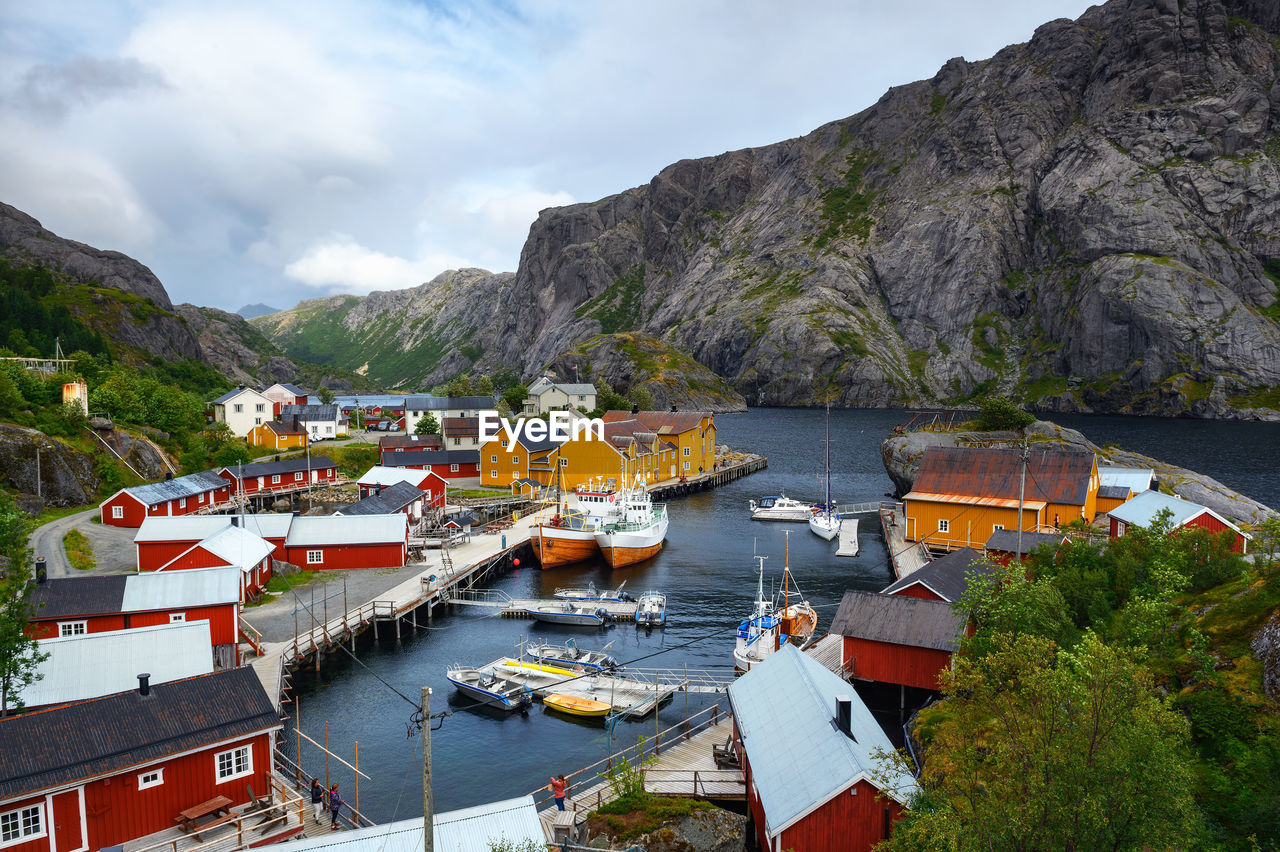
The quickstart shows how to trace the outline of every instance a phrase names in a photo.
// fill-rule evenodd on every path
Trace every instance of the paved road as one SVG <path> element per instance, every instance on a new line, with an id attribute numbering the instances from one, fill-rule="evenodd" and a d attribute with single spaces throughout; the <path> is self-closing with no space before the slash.
<path id="1" fill-rule="evenodd" d="M 54 578 L 92 574 L 112 574 L 129 572 L 137 568 L 132 540 L 137 530 L 106 526 L 90 522 L 98 513 L 98 507 L 93 508 L 58 519 L 35 529 L 30 536 L 29 545 L 34 557 L 45 557 L 49 577 Z M 63 545 L 63 537 L 70 529 L 78 529 L 86 535 L 94 551 L 97 567 L 91 572 L 75 571 L 68 562 Z"/>

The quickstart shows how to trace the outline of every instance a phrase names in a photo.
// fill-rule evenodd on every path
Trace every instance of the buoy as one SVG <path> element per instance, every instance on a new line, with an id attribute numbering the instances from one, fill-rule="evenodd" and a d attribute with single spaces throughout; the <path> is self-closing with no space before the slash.
<path id="1" fill-rule="evenodd" d="M 519 568 L 520 562 L 519 558 L 515 558 L 514 557 L 512 565 Z"/>

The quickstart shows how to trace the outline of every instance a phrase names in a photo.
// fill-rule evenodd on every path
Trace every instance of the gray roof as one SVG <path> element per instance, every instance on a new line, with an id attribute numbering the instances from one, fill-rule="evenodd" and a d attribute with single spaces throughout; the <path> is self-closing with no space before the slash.
<path id="1" fill-rule="evenodd" d="M 95 576 L 53 578 L 35 585 L 30 598 L 33 618 L 42 620 L 68 617 L 120 612 L 127 580 L 131 575 Z"/>
<path id="2" fill-rule="evenodd" d="M 39 678 L 21 691 L 21 697 L 29 708 L 94 698 L 130 689 L 137 685 L 137 674 L 144 672 L 151 674 L 151 684 L 164 683 L 211 672 L 214 664 L 209 620 L 190 621 L 48 639 L 39 642 L 39 649 L 49 655 L 37 668 Z"/>
<path id="3" fill-rule="evenodd" d="M 240 523 L 241 517 L 234 515 L 189 515 L 173 517 L 150 517 L 145 519 L 134 538 L 135 543 L 166 541 L 201 541 L 214 535 L 227 527 Z M 263 538 L 285 538 L 294 515 L 287 513 L 261 513 L 243 515 L 243 525 L 245 529 Z"/>
<path id="4" fill-rule="evenodd" d="M 1153 469 L 1098 465 L 1099 482 L 1103 486 L 1125 486 L 1135 493 L 1151 489 L 1155 476 Z"/>
<path id="5" fill-rule="evenodd" d="M 878 768 L 877 751 L 893 752 L 892 744 L 851 685 L 790 644 L 785 646 L 736 680 L 729 689 L 734 718 L 743 741 L 754 784 L 763 807 L 766 832 L 772 838 L 862 778 L 878 789 L 883 782 L 870 775 Z M 915 790 L 915 780 L 908 774 L 898 774 L 883 792 L 902 802 Z M 849 697 L 851 705 L 851 738 L 834 726 L 836 696 Z"/>
<path id="6" fill-rule="evenodd" d="M 241 386 L 228 392 L 213 400 L 210 404 L 214 405 L 223 404 L 247 392 L 265 400 L 267 399 L 259 392 L 253 389 Z"/>
<path id="7" fill-rule="evenodd" d="M 141 696 L 136 689 L 32 713 L 0 718 L 0 801 L 119 772 L 187 751 L 283 727 L 255 671 L 247 666 L 152 686 L 148 696 Z"/>
<path id="8" fill-rule="evenodd" d="M 337 421 L 341 418 L 338 404 L 308 404 L 306 405 L 282 405 L 279 420 L 284 421 L 295 419 L 307 422 L 315 421 L 320 422 Z"/>
<path id="9" fill-rule="evenodd" d="M 295 518 L 285 543 L 290 546 L 360 544 L 397 542 L 404 543 L 407 539 L 407 517 L 403 514 L 384 514 L 352 517 L 336 516 L 304 516 Z"/>
<path id="10" fill-rule="evenodd" d="M 432 396 L 410 396 L 405 399 L 406 411 L 432 411 L 477 409 L 478 410 L 490 410 L 495 409 L 496 403 L 495 397 L 488 396 L 440 397 Z"/>
<path id="11" fill-rule="evenodd" d="M 131 496 L 148 505 L 156 505 L 172 500 L 195 496 L 229 486 L 227 481 L 213 471 L 201 472 L 124 489 Z"/>
<path id="12" fill-rule="evenodd" d="M 109 613 L 150 611 L 239 602 L 239 576 L 233 568 L 215 568 L 176 571 L 96 576 L 56 578 L 35 586 L 31 597 L 34 617 L 41 620 L 87 616 Z"/>
<path id="13" fill-rule="evenodd" d="M 197 546 L 216 556 L 245 573 L 250 572 L 273 552 L 274 546 L 261 537 L 238 526 L 229 526 L 200 542 Z"/>
<path id="14" fill-rule="evenodd" d="M 1174 529 L 1203 514 L 1208 514 L 1225 524 L 1231 529 L 1247 538 L 1252 538 L 1244 533 L 1233 523 L 1208 507 L 1155 491 L 1143 491 L 1109 512 L 1109 516 L 1135 526 L 1150 526 L 1161 511 L 1168 510 L 1171 516 L 1170 521 Z"/>
<path id="15" fill-rule="evenodd" d="M 987 541 L 984 547 L 989 551 L 997 551 L 1019 555 L 1029 554 L 1042 545 L 1048 545 L 1056 549 L 1063 541 L 1065 537 L 1062 533 L 1047 533 L 1023 531 L 1021 537 L 1021 548 L 1019 552 L 1018 530 L 995 530 Z"/>
<path id="16" fill-rule="evenodd" d="M 1097 491 L 1097 498 L 1127 500 L 1132 489 L 1127 485 L 1101 485 Z"/>
<path id="17" fill-rule="evenodd" d="M 245 465 L 222 467 L 219 472 L 225 471 L 234 477 L 240 476 L 247 480 L 254 477 L 275 475 L 310 470 L 319 470 L 329 468 L 336 468 L 335 462 L 326 456 L 311 456 L 309 459 L 305 455 L 294 458 L 261 462 L 256 462 Z"/>
<path id="18" fill-rule="evenodd" d="M 399 512 L 416 501 L 424 497 L 424 492 L 408 482 L 401 481 L 381 488 L 378 493 L 364 498 L 355 503 L 341 508 L 335 514 L 343 516 L 392 514 Z"/>
<path id="19" fill-rule="evenodd" d="M 908 646 L 927 648 L 952 652 L 958 647 L 958 641 L 963 628 L 963 621 L 949 603 L 896 595 L 889 595 L 850 590 L 846 592 L 831 625 L 830 632 L 845 636 Z"/>
<path id="20" fill-rule="evenodd" d="M 479 449 L 467 449 L 465 450 L 417 450 L 383 451 L 381 455 L 381 465 L 387 467 L 406 467 L 416 465 L 460 464 L 478 464 L 480 459 Z"/>
<path id="21" fill-rule="evenodd" d="M 904 576 L 882 590 L 881 594 L 895 594 L 917 583 L 926 587 L 950 603 L 959 600 L 967 586 L 969 574 L 973 572 L 981 574 L 995 573 L 996 568 L 986 561 L 982 553 L 966 547 L 954 551 L 925 565 L 919 569 Z"/>

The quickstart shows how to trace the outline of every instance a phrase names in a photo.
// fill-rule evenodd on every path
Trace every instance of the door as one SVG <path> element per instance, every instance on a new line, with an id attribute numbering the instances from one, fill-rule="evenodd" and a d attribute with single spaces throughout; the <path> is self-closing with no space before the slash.
<path id="1" fill-rule="evenodd" d="M 265 483 L 265 477 L 260 475 L 257 479 L 257 490 L 263 490 Z"/>
<path id="2" fill-rule="evenodd" d="M 312 469 L 311 474 L 311 481 L 314 485 L 318 480 L 318 471 Z"/>
<path id="3" fill-rule="evenodd" d="M 52 798 L 52 816 L 51 821 L 57 852 L 79 852 L 88 848 L 83 811 L 83 787 L 55 794 Z"/>

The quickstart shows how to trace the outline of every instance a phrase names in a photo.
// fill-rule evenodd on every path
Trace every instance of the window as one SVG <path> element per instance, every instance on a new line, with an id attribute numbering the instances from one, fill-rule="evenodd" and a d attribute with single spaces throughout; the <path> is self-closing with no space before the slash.
<path id="1" fill-rule="evenodd" d="M 112 519 L 119 519 L 123 518 L 123 507 L 118 505 L 112 507 Z"/>
<path id="2" fill-rule="evenodd" d="M 457 464 L 451 464 L 450 467 L 451 472 L 458 472 L 459 470 L 459 465 Z M 495 473 L 496 476 L 496 470 L 494 473 Z"/>
<path id="3" fill-rule="evenodd" d="M 683 463 L 683 470 L 687 472 L 688 471 L 690 470 L 690 462 L 686 461 L 684 462 Z"/>
<path id="4" fill-rule="evenodd" d="M 9 845 L 30 838 L 40 837 L 45 835 L 42 806 L 38 804 L 0 814 L 0 845 Z"/>
<path id="5" fill-rule="evenodd" d="M 949 533 L 949 519 L 940 519 L 938 523 L 938 532 Z"/>
<path id="6" fill-rule="evenodd" d="M 202 493 L 198 495 L 198 502 L 199 504 L 203 504 L 205 500 L 205 494 Z"/>
<path id="7" fill-rule="evenodd" d="M 279 474 L 275 474 L 277 475 L 272 475 L 272 484 L 279 484 L 281 479 Z"/>
<path id="8" fill-rule="evenodd" d="M 233 404 L 233 413 L 243 413 L 243 404 Z"/>
<path id="9" fill-rule="evenodd" d="M 334 434 L 334 427 L 331 425 L 326 425 L 325 430 L 326 434 Z"/>
<path id="10" fill-rule="evenodd" d="M 308 564 L 323 564 L 323 550 L 308 550 L 306 556 Z"/>
<path id="11" fill-rule="evenodd" d="M 491 463 L 496 464 L 497 460 L 497 456 L 498 455 L 495 454 L 491 455 Z"/>
<path id="12" fill-rule="evenodd" d="M 87 633 L 87 621 L 71 621 L 69 622 L 63 622 L 59 623 L 59 637 L 83 635 Z"/>
<path id="13" fill-rule="evenodd" d="M 180 498 L 179 503 L 179 507 L 181 508 L 185 508 L 186 504 L 186 498 L 184 497 L 185 498 Z"/>
<path id="14" fill-rule="evenodd" d="M 501 446 L 504 448 L 508 447 L 508 442 L 506 439 L 502 439 L 501 442 Z"/>
<path id="15" fill-rule="evenodd" d="M 185 613 L 169 613 L 169 623 L 181 623 L 186 622 Z"/>
<path id="16" fill-rule="evenodd" d="M 496 470 L 492 470 L 491 473 L 491 478 L 497 478 L 497 474 L 498 475 Z"/>
<path id="17" fill-rule="evenodd" d="M 461 441 L 461 439 L 456 437 L 452 439 L 454 445 L 460 445 Z"/>
<path id="18" fill-rule="evenodd" d="M 691 455 L 691 448 L 687 446 L 682 448 L 683 450 L 683 456 L 687 458 Z"/>
<path id="19" fill-rule="evenodd" d="M 261 403 L 255 405 L 255 412 L 259 413 L 263 413 L 265 410 L 265 405 Z"/>
<path id="20" fill-rule="evenodd" d="M 163 785 L 163 768 L 157 769 L 142 773 L 138 775 L 138 789 L 141 790 L 153 787 Z"/>
<path id="21" fill-rule="evenodd" d="M 294 473 L 294 481 L 302 481 L 304 478 L 304 473 L 300 471 Z"/>
<path id="22" fill-rule="evenodd" d="M 216 784 L 252 773 L 251 746 L 245 745 L 216 755 Z"/>
<path id="23" fill-rule="evenodd" d="M 516 466 L 520 465 L 520 457 L 513 454 L 512 459 L 512 464 Z"/>
<path id="24" fill-rule="evenodd" d="M 560 461 L 560 467 L 567 467 L 570 461 L 566 458 L 562 458 L 558 461 Z"/>
<path id="25" fill-rule="evenodd" d="M 262 418 L 260 417 L 256 417 L 255 420 L 255 425 L 258 426 L 262 425 Z"/>
<path id="26" fill-rule="evenodd" d="M 993 524 L 993 531 L 1001 531 L 1005 530 L 1005 526 L 1002 524 Z"/>

